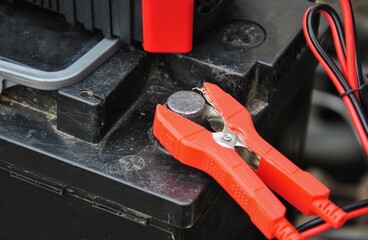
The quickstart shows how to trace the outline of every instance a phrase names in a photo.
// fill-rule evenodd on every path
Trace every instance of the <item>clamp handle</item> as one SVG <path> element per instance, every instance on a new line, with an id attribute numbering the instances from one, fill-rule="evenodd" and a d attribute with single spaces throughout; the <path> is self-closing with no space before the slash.
<path id="1" fill-rule="evenodd" d="M 301 239 L 300 235 L 292 225 L 285 217 L 285 208 L 275 196 L 259 178 L 255 173 L 233 149 L 223 147 L 217 144 L 213 138 L 212 133 L 201 126 L 179 115 L 160 105 L 157 105 L 153 127 L 153 132 L 163 146 L 178 160 L 184 164 L 196 168 L 205 172 L 212 176 L 242 208 L 250 217 L 251 220 L 267 238 L 277 237 L 278 239 L 291 240 Z"/>
<path id="2" fill-rule="evenodd" d="M 216 109 L 223 117 L 227 127 L 231 130 L 239 134 L 244 141 L 245 145 L 260 157 L 259 165 L 257 170 L 257 174 L 263 181 L 266 185 L 279 194 L 305 215 L 310 215 L 317 214 L 332 226 L 338 228 L 342 226 L 347 219 L 347 214 L 328 199 L 329 189 L 310 174 L 302 170 L 274 148 L 258 134 L 254 126 L 250 113 L 238 102 L 230 95 L 214 84 L 204 83 L 204 89 L 210 100 Z"/>

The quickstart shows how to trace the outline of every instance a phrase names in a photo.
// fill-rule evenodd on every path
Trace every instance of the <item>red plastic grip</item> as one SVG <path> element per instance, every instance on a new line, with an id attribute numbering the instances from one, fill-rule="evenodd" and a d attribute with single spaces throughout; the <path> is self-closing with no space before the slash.
<path id="1" fill-rule="evenodd" d="M 226 93 L 216 85 L 205 83 L 204 88 L 215 107 L 224 118 L 228 129 L 239 134 L 245 142 L 245 145 L 260 157 L 260 162 L 257 170 L 257 174 L 267 186 L 279 194 L 304 214 L 309 215 L 315 214 L 319 216 L 335 228 L 341 227 L 347 219 L 347 214 L 328 199 L 329 189 L 310 174 L 302 170 L 274 148 L 259 135 L 255 128 L 250 114 L 245 108 L 230 95 Z"/>
<path id="2" fill-rule="evenodd" d="M 341 227 L 347 219 L 347 214 L 328 199 L 329 189 L 310 174 L 300 169 L 288 160 L 280 153 L 273 149 L 265 155 L 266 160 L 261 160 L 257 173 L 265 183 L 268 186 L 272 189 L 277 192 L 289 202 L 306 215 L 311 215 L 315 214 L 319 216 L 335 228 Z"/>
<path id="3" fill-rule="evenodd" d="M 267 238 L 277 237 L 278 239 L 289 240 L 296 240 L 301 239 L 300 235 L 284 216 L 286 209 L 270 190 L 263 183 L 254 172 L 233 149 L 226 148 L 219 145 L 214 141 L 211 132 L 185 118 L 174 113 L 161 105 L 157 105 L 153 127 L 153 132 L 163 146 L 179 161 L 187 165 L 201 170 L 212 176 L 229 194 L 242 208 L 249 215 L 251 220 Z"/>
<path id="4" fill-rule="evenodd" d="M 187 53 L 192 49 L 193 27 L 194 0 L 142 0 L 142 11 L 143 33 L 143 46 L 146 51 L 157 53 L 157 52 L 164 53 Z"/>

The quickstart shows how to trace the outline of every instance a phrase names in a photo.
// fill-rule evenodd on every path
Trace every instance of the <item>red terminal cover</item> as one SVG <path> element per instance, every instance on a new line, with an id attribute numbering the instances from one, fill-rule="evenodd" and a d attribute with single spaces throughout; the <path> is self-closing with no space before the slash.
<path id="1" fill-rule="evenodd" d="M 148 52 L 159 53 L 187 53 L 192 49 L 193 27 L 194 4 L 194 0 L 142 0 L 142 10 L 143 32 L 143 48 Z"/>

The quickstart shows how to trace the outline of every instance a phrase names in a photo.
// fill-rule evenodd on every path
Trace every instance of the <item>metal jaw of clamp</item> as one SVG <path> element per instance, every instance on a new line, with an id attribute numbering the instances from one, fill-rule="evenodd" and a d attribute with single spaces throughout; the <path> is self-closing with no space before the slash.
<path id="1" fill-rule="evenodd" d="M 242 208 L 249 216 L 251 220 L 266 237 L 270 239 L 275 237 L 279 239 L 303 239 L 294 227 L 285 217 L 286 209 L 276 196 L 269 190 L 272 189 L 306 215 L 318 215 L 335 228 L 342 226 L 347 218 L 346 213 L 328 199 L 329 189 L 322 184 L 311 175 L 299 168 L 264 140 L 256 131 L 250 114 L 244 107 L 231 96 L 214 84 L 204 83 L 203 88 L 194 90 L 202 94 L 206 101 L 206 107 L 204 113 L 205 120 L 209 122 L 214 132 L 209 131 L 204 127 L 176 113 L 161 105 L 157 105 L 153 127 L 153 133 L 164 147 L 178 160 L 184 164 L 202 170 L 214 178 Z"/>

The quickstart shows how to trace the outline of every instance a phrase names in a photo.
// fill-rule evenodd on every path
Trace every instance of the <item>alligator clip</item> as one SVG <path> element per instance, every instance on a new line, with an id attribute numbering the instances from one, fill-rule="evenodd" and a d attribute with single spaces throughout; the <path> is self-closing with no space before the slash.
<path id="1" fill-rule="evenodd" d="M 214 178 L 242 208 L 249 216 L 251 220 L 264 235 L 270 239 L 275 237 L 279 239 L 289 240 L 302 238 L 294 227 L 285 217 L 286 209 L 275 195 L 271 192 L 270 188 L 279 194 L 298 209 L 305 215 L 317 214 L 335 228 L 342 226 L 347 218 L 347 214 L 334 204 L 328 200 L 329 190 L 311 175 L 301 170 L 275 149 L 260 136 L 255 129 L 250 113 L 238 102 L 231 96 L 214 84 L 204 83 L 203 88 L 194 90 L 202 94 L 207 103 L 204 115 L 214 132 L 210 131 L 203 127 L 175 113 L 161 105 L 157 105 L 153 127 L 153 133 L 163 146 L 178 160 L 184 164 L 202 170 Z"/>

